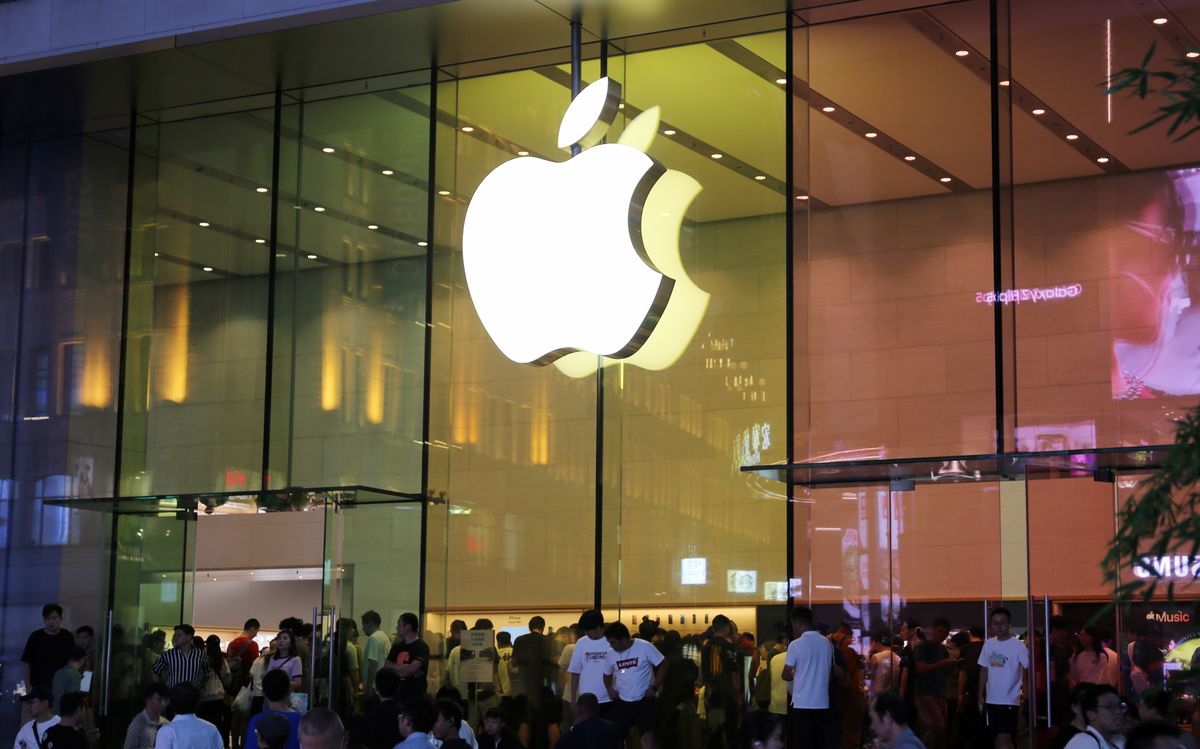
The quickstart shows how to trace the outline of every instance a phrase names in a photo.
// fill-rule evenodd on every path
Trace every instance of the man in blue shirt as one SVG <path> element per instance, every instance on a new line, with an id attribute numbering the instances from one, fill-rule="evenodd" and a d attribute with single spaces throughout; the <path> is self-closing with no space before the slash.
<path id="1" fill-rule="evenodd" d="M 300 749 L 298 729 L 303 713 L 291 710 L 290 703 L 291 687 L 290 678 L 286 672 L 277 669 L 268 672 L 263 678 L 263 690 L 265 704 L 263 712 L 252 717 L 249 721 L 243 747 L 247 749 L 260 749 L 256 729 L 258 721 L 266 714 L 280 714 L 287 719 L 291 727 L 284 749 Z"/>
<path id="2" fill-rule="evenodd" d="M 394 749 L 430 749 L 431 745 L 429 733 L 437 719 L 437 712 L 432 702 L 426 697 L 420 697 L 411 701 L 402 709 L 398 721 L 402 740 Z"/>

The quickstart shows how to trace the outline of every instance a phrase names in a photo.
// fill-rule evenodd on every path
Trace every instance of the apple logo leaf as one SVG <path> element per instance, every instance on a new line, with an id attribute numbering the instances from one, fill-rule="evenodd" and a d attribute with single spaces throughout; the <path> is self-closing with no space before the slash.
<path id="1" fill-rule="evenodd" d="M 660 121 L 660 107 L 654 106 L 638 115 L 635 119 L 628 123 L 619 138 L 618 143 L 638 149 L 644 153 L 648 151 L 657 134 Z"/>
<path id="2" fill-rule="evenodd" d="M 621 91 L 620 84 L 606 77 L 598 80 L 587 86 L 573 100 L 562 118 L 558 135 L 558 148 L 568 149 L 577 144 L 585 148 L 594 145 L 600 141 L 614 120 L 618 109 Z"/>

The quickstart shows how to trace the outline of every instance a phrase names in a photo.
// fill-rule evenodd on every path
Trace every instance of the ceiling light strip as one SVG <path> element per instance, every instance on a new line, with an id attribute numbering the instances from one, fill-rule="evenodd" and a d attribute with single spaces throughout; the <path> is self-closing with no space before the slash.
<path id="1" fill-rule="evenodd" d="M 1012 108 L 1022 112 L 1044 127 L 1102 171 L 1115 174 L 1130 172 L 1128 167 L 1039 97 L 1012 77 L 1007 70 L 1001 70 L 1000 80 L 1008 82 Z M 968 69 L 987 85 L 991 86 L 991 63 L 988 57 L 972 47 L 962 38 L 926 10 L 905 13 L 906 21 L 954 60 Z M 957 55 L 962 50 L 967 50 L 968 55 Z"/>
<path id="2" fill-rule="evenodd" d="M 968 192 L 975 189 L 967 182 L 882 130 L 812 88 L 807 81 L 793 77 L 793 95 L 809 104 L 810 108 L 820 112 L 827 117 L 936 183 L 940 187 L 956 192 Z M 734 40 L 719 40 L 708 43 L 710 47 L 759 77 L 772 82 L 787 74 Z"/>
<path id="3" fill-rule="evenodd" d="M 543 154 L 534 152 L 530 149 L 506 138 L 477 123 L 471 122 L 439 108 L 437 122 L 455 129 L 460 137 L 470 137 L 512 155 L 530 155 L 545 158 Z M 389 102 L 402 107 L 417 115 L 428 118 L 429 114 L 429 106 L 397 91 L 386 91 L 375 95 Z"/>
<path id="4" fill-rule="evenodd" d="M 152 154 L 160 161 L 174 165 L 221 182 L 225 182 L 241 186 L 258 184 L 256 182 L 175 154 L 159 151 Z M 376 224 L 374 220 L 362 218 L 338 211 L 332 211 L 332 215 L 344 216 L 347 222 L 371 231 L 398 240 L 416 244 L 419 238 L 394 228 L 380 224 Z M 248 233 L 228 227 L 218 227 L 217 229 L 240 239 L 254 240 L 264 235 Z M 281 202 L 307 207 L 317 204 L 298 200 L 296 195 L 282 191 L 277 197 Z M 157 211 L 168 215 L 172 213 L 171 209 L 159 207 Z M 369 226 L 377 226 L 377 229 L 369 230 Z M 330 215 L 331 211 L 327 208 L 325 214 Z M 279 249 L 287 249 L 280 245 Z M 197 218 L 193 223 L 201 220 Z"/>
<path id="5" fill-rule="evenodd" d="M 659 131 L 665 134 L 669 129 L 675 132 L 668 137 L 671 141 L 726 168 L 753 183 L 767 188 L 781 195 L 786 194 L 787 187 L 785 182 L 763 170 L 753 166 L 731 155 L 726 151 L 691 134 L 664 119 L 660 121 Z M 550 80 L 570 90 L 570 74 L 556 66 L 536 68 L 535 71 Z M 626 100 L 622 113 L 631 121 L 644 111 Z M 756 176 L 765 176 L 765 180 L 757 180 Z M 717 158 L 714 154 L 721 154 Z"/>
<path id="6" fill-rule="evenodd" d="M 155 257 L 156 261 L 169 262 L 209 274 L 229 278 L 237 278 L 244 276 L 238 273 L 207 264 L 194 261 L 190 259 L 160 251 L 155 253 Z"/>

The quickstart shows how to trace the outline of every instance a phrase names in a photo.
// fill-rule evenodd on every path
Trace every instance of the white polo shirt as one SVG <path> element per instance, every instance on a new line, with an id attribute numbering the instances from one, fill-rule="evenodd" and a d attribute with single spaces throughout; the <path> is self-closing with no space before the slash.
<path id="1" fill-rule="evenodd" d="M 831 642 L 815 630 L 809 630 L 789 644 L 785 658 L 784 666 L 793 669 L 791 706 L 796 709 L 829 709 L 829 680 L 833 659 L 833 647 Z"/>

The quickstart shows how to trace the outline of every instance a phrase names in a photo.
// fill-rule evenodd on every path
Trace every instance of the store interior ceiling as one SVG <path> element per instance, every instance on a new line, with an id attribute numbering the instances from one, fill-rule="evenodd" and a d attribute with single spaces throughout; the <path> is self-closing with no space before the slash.
<path id="1" fill-rule="evenodd" d="M 178 46 L 146 55 L 0 79 L 0 96 L 11 99 L 56 79 L 78 96 L 52 97 L 92 125 L 117 127 L 94 137 L 126 145 L 130 84 L 148 120 L 165 123 L 156 135 L 160 167 L 157 221 L 165 242 L 157 284 L 265 274 L 269 267 L 270 196 L 273 82 L 278 76 L 290 91 L 285 104 L 305 99 L 304 135 L 297 157 L 305 171 L 294 202 L 301 212 L 298 246 L 276 245 L 275 255 L 300 270 L 375 260 L 423 257 L 427 188 L 461 207 L 487 171 L 521 151 L 557 161 L 568 157 L 552 140 L 570 98 L 567 56 L 569 0 L 465 0 L 381 15 L 213 41 L 214 32 L 179 38 Z M 919 6 L 911 2 L 812 3 L 798 11 L 795 35 L 796 196 L 786 195 L 784 161 L 786 48 L 782 34 L 762 32 L 781 23 L 775 2 L 738 3 L 740 19 L 729 20 L 727 2 L 618 1 L 585 4 L 585 82 L 598 77 L 596 29 L 609 25 L 609 74 L 623 83 L 626 106 L 633 113 L 658 105 L 675 134 L 658 136 L 649 153 L 665 165 L 692 175 L 704 186 L 688 217 L 701 222 L 785 214 L 798 198 L 815 209 L 991 189 L 992 157 L 988 3 L 978 0 Z M 1108 71 L 1137 63 L 1154 41 L 1168 56 L 1181 56 L 1200 34 L 1200 3 L 1192 0 L 1131 4 L 1121 0 L 1014 2 L 1010 74 L 1013 179 L 1018 184 L 1090 177 L 1194 162 L 1198 146 L 1174 143 L 1160 132 L 1129 133 L 1153 114 L 1153 103 L 1106 95 L 1100 83 Z M 427 185 L 428 42 L 438 39 L 442 122 L 438 137 L 457 137 L 458 164 Z M 345 201 L 348 173 L 364 173 L 353 201 Z M 22 116 L 53 120 L 67 112 L 42 109 Z M 746 107 L 764 115 L 748 133 Z M 337 83 L 374 75 L 386 76 L 369 82 Z M 366 89 L 377 95 L 343 98 Z M 1 109 L 11 121 L 18 107 Z M 684 31 L 654 34 L 684 24 Z"/>

